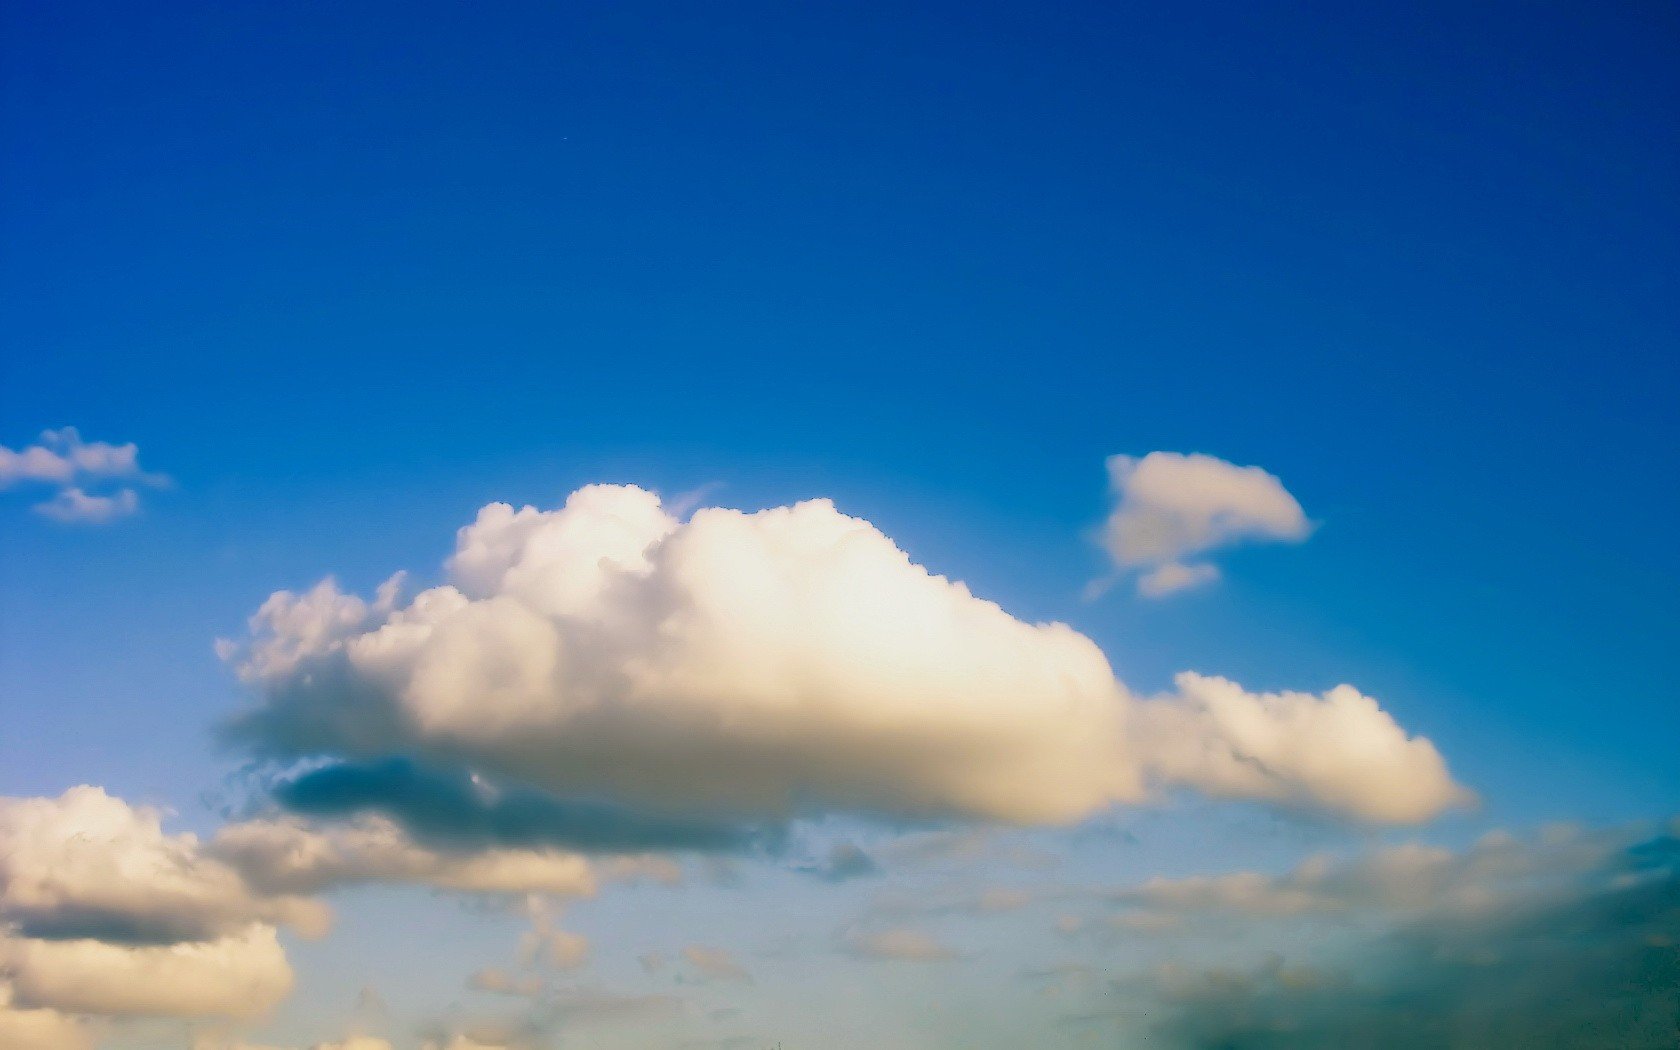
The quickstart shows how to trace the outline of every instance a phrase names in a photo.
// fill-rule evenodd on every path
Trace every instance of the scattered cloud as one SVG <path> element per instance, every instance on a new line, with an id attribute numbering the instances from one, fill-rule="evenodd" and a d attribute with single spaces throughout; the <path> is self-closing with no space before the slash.
<path id="1" fill-rule="evenodd" d="M 538 896 L 527 900 L 526 910 L 532 922 L 532 929 L 522 937 L 520 955 L 525 964 L 539 963 L 558 970 L 574 970 L 583 966 L 589 959 L 591 948 L 588 938 L 583 935 L 563 929 L 558 924 L 559 915 L 549 902 Z"/>
<path id="2" fill-rule="evenodd" d="M 468 988 L 491 993 L 533 998 L 540 995 L 544 988 L 543 979 L 535 975 L 517 975 L 500 968 L 492 967 L 476 971 L 468 979 Z"/>
<path id="3" fill-rule="evenodd" d="M 105 524 L 133 514 L 140 508 L 138 494 L 132 489 L 122 489 L 110 495 L 91 495 L 76 486 L 59 490 L 50 500 L 35 505 L 32 509 L 38 514 L 60 523 Z"/>
<path id="4" fill-rule="evenodd" d="M 370 601 L 342 593 L 330 578 L 306 593 L 276 592 L 253 617 L 249 641 L 220 647 L 259 700 L 228 728 L 229 736 L 271 761 L 331 756 L 333 764 L 282 784 L 281 802 L 315 816 L 384 812 L 424 840 L 484 846 L 545 843 L 588 851 L 737 847 L 792 817 L 834 812 L 1027 824 L 1072 822 L 1117 802 L 1139 802 L 1158 781 L 1388 821 L 1420 821 L 1461 799 L 1429 741 L 1408 737 L 1376 703 L 1350 690 L 1231 699 L 1197 675 L 1180 679 L 1181 695 L 1140 702 L 1125 689 L 1094 642 L 1063 624 L 1029 624 L 918 565 L 873 526 L 820 500 L 753 513 L 706 507 L 680 522 L 650 493 L 631 486 L 587 486 L 554 512 L 490 504 L 459 535 L 448 582 L 403 601 L 397 576 Z M 1226 538 L 1248 532 L 1212 511 L 1205 533 Z"/>
<path id="5" fill-rule="evenodd" d="M 139 464 L 136 444 L 115 445 L 101 441 L 85 442 L 74 427 L 44 430 L 35 444 L 16 450 L 0 445 L 0 491 L 16 485 L 50 486 L 54 491 L 50 498 L 33 506 L 33 511 L 56 522 L 71 524 L 105 524 L 133 514 L 139 509 L 139 495 L 133 485 L 159 486 L 168 484 L 168 477 L 143 471 Z"/>
<path id="6" fill-rule="evenodd" d="M 1209 562 L 1193 560 L 1242 542 L 1300 542 L 1312 529 L 1300 505 L 1276 477 L 1256 466 L 1241 467 L 1209 455 L 1156 451 L 1140 458 L 1117 454 L 1106 461 L 1116 504 L 1102 530 L 1103 545 L 1120 573 L 1139 573 L 1136 586 L 1144 597 L 1158 598 L 1211 583 L 1219 578 L 1219 569 Z M 1094 597 L 1112 581 L 1099 581 L 1089 593 Z"/>
<path id="7" fill-rule="evenodd" d="M 882 930 L 849 933 L 843 937 L 843 945 L 850 953 L 873 959 L 916 962 L 942 962 L 954 959 L 956 954 L 930 934 L 907 926 Z"/>
<path id="8" fill-rule="evenodd" d="M 682 949 L 681 956 L 699 977 L 707 980 L 751 982 L 752 978 L 748 971 L 736 961 L 731 953 L 724 949 L 697 944 L 690 944 Z"/>
<path id="9" fill-rule="evenodd" d="M 1306 911 L 1360 917 L 1369 931 L 1347 943 L 1316 939 L 1303 960 L 1291 962 L 1276 953 L 1248 966 L 1231 963 L 1213 969 L 1175 962 L 1114 986 L 1117 997 L 1160 1021 L 1152 1036 L 1169 1045 L 1332 1047 L 1369 1046 L 1653 1047 L 1670 1045 L 1680 1024 L 1680 950 L 1680 842 L 1668 835 L 1632 840 L 1626 831 L 1588 833 L 1573 831 L 1524 840 L 1492 835 L 1461 855 L 1429 849 L 1387 850 L 1344 864 L 1312 862 L 1282 879 L 1230 883 L 1158 884 L 1141 892 L 1157 906 L 1261 913 L 1275 923 Z"/>

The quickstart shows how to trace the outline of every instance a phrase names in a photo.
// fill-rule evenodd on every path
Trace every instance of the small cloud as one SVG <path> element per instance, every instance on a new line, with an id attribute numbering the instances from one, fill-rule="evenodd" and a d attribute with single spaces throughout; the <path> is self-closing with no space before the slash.
<path id="1" fill-rule="evenodd" d="M 922 962 L 941 962 L 956 958 L 956 953 L 925 932 L 907 926 L 885 930 L 851 934 L 844 938 L 845 948 L 853 954 L 879 960 Z"/>
<path id="2" fill-rule="evenodd" d="M 1187 565 L 1175 562 L 1158 567 L 1137 579 L 1137 589 L 1141 595 L 1151 598 L 1158 598 L 1182 591 L 1192 589 L 1217 581 L 1221 577 L 1218 568 L 1212 564 L 1204 563 Z"/>
<path id="3" fill-rule="evenodd" d="M 1143 597 L 1158 598 L 1208 584 L 1220 578 L 1217 566 L 1190 558 L 1246 542 L 1301 542 L 1313 529 L 1300 505 L 1275 476 L 1256 466 L 1241 467 L 1210 455 L 1156 451 L 1142 457 L 1111 456 L 1107 464 L 1116 505 L 1102 528 L 1101 539 L 1119 574 L 1139 573 L 1136 586 Z M 1094 582 L 1086 588 L 1086 599 L 1098 598 L 1117 578 L 1110 576 Z"/>
<path id="4" fill-rule="evenodd" d="M 43 431 L 36 444 L 17 450 L 0 445 L 0 490 L 20 484 L 48 485 L 56 490 L 48 500 L 33 505 L 32 510 L 43 517 L 64 524 L 107 524 L 135 514 L 139 508 L 139 495 L 133 485 L 168 486 L 169 477 L 145 472 L 139 467 L 137 446 L 132 443 L 116 445 L 105 442 L 84 442 L 74 427 Z"/>
<path id="5" fill-rule="evenodd" d="M 532 929 L 522 937 L 521 954 L 527 965 L 539 961 L 558 970 L 572 970 L 582 967 L 589 959 L 592 945 L 586 936 L 558 927 L 558 915 L 541 896 L 532 896 L 527 903 L 527 911 L 532 921 Z"/>
<path id="6" fill-rule="evenodd" d="M 50 500 L 31 507 L 34 512 L 57 522 L 67 524 L 106 524 L 136 513 L 139 505 L 138 496 L 133 489 L 124 488 L 109 496 L 89 495 L 77 486 L 59 490 Z"/>
<path id="7" fill-rule="evenodd" d="M 490 993 L 532 998 L 540 995 L 543 989 L 543 981 L 535 975 L 522 976 L 511 974 L 500 968 L 491 967 L 479 970 L 470 976 L 467 983 L 469 988 Z"/>
<path id="8" fill-rule="evenodd" d="M 738 963 L 727 950 L 692 943 L 682 949 L 682 957 L 697 973 L 703 980 L 738 981 L 751 983 L 752 979 L 747 970 Z"/>

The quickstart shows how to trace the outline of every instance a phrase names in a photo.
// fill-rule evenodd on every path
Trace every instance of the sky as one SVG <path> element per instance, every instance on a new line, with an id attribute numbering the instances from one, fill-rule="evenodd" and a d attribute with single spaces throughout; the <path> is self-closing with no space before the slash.
<path id="1" fill-rule="evenodd" d="M 1680 644 L 1680 364 L 1680 16 L 1670 5 L 797 5 L 21 3 L 0 12 L 0 784 L 0 1045 L 218 1050 L 451 1050 L 598 1047 L 1669 1046 L 1680 1023 L 1680 718 L 1671 669 Z"/>

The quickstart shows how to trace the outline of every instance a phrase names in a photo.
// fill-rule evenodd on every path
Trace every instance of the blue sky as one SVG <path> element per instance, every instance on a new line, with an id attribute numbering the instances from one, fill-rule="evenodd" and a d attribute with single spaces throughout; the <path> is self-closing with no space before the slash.
<path id="1" fill-rule="evenodd" d="M 212 730 L 261 698 L 215 652 L 271 594 L 332 576 L 360 595 L 405 568 L 419 589 L 441 582 L 456 532 L 492 501 L 554 509 L 588 483 L 636 484 L 675 500 L 754 511 L 822 496 L 1024 623 L 1063 621 L 1095 642 L 1133 693 L 1154 696 L 1187 668 L 1262 692 L 1354 686 L 1439 752 L 1480 803 L 1399 832 L 1200 794 L 1103 811 L 1075 829 L 1004 831 L 1059 859 L 1049 875 L 985 855 L 954 875 L 907 867 L 834 885 L 789 874 L 790 856 L 752 859 L 722 882 L 686 855 L 684 888 L 610 887 L 567 913 L 596 948 L 581 985 L 684 999 L 658 1039 L 725 1035 L 829 1046 L 795 1019 L 803 992 L 769 977 L 666 987 L 633 956 L 705 942 L 749 958 L 781 932 L 801 940 L 785 966 L 895 1016 L 895 995 L 948 1004 L 938 1018 L 886 1027 L 903 1047 L 982 1045 L 949 1019 L 1049 958 L 1025 937 L 976 919 L 959 962 L 899 976 L 863 966 L 842 932 L 883 893 L 945 884 L 1115 885 L 1195 872 L 1285 870 L 1309 853 L 1417 837 L 1459 850 L 1488 829 L 1662 820 L 1680 808 L 1672 653 L 1680 649 L 1676 342 L 1680 329 L 1676 12 L 1660 5 L 1183 7 L 924 5 L 919 8 L 373 4 L 281 11 L 260 5 L 16 4 L 0 15 L 4 50 L 1 445 L 21 451 L 51 427 L 137 450 L 170 484 L 139 487 L 139 512 L 101 526 L 59 523 L 29 510 L 54 490 L 21 482 L 0 493 L 0 795 L 51 798 L 79 783 L 172 811 L 166 827 L 213 836 L 249 754 Z M 364 984 L 390 1004 L 382 1037 L 417 1047 L 465 977 L 531 925 L 515 908 L 471 908 L 401 885 L 354 892 L 326 940 L 288 943 L 299 987 L 252 1038 L 293 1047 L 340 1038 Z M 1088 601 L 1086 585 L 1113 572 L 1101 530 L 1114 505 L 1107 456 L 1202 452 L 1277 478 L 1314 526 L 1305 539 L 1216 550 L 1217 583 L 1150 601 L 1125 582 Z M 841 806 L 794 835 L 891 856 L 905 829 Z M 400 935 L 419 921 L 464 950 L 417 966 Z M 116 1047 L 177 1038 L 118 1019 L 98 1037 Z M 785 932 L 756 928 L 764 908 L 786 908 Z"/>

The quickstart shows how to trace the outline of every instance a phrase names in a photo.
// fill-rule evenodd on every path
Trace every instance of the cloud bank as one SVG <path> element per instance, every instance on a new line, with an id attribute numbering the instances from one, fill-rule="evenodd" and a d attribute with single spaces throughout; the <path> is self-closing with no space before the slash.
<path id="1" fill-rule="evenodd" d="M 1623 830 L 1550 829 L 1527 840 L 1495 832 L 1462 853 L 1418 846 L 1391 847 L 1345 861 L 1314 859 L 1285 876 L 1235 875 L 1211 879 L 1157 880 L 1123 896 L 1126 905 L 1179 914 L 1188 926 L 1228 945 L 1233 914 L 1261 927 L 1270 941 L 1282 923 L 1345 923 L 1352 937 L 1319 936 L 1298 960 L 1273 955 L 1254 964 L 1205 969 L 1174 962 L 1113 986 L 1119 1002 L 1157 1021 L 1152 1037 L 1168 1045 L 1270 1047 L 1659 1047 L 1671 1045 L 1680 1023 L 1680 951 L 1680 840 L 1669 834 L 1634 836 Z"/>

